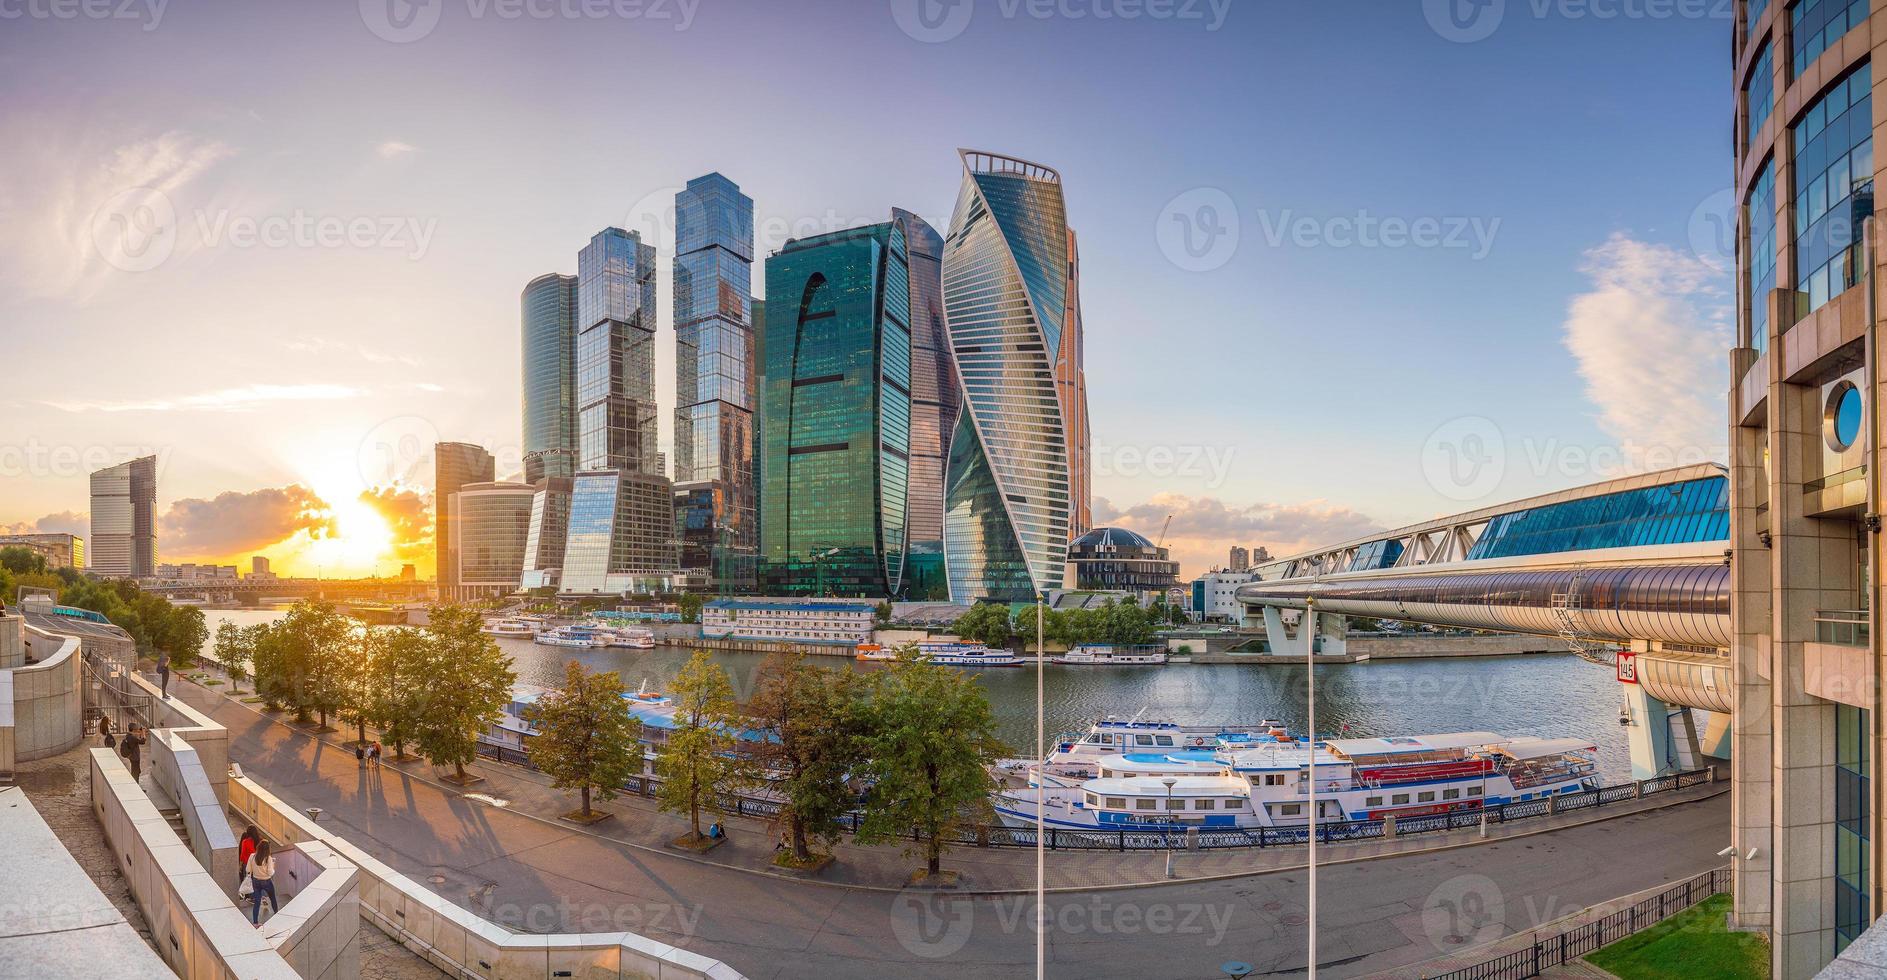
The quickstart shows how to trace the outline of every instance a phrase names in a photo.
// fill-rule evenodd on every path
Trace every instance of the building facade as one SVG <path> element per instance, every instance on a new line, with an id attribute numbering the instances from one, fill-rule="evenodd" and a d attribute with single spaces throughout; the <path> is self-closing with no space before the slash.
<path id="1" fill-rule="evenodd" d="M 1102 527 L 1093 529 L 1074 540 L 1069 547 L 1064 587 L 1080 590 L 1122 591 L 1140 594 L 1156 593 L 1162 595 L 1178 585 L 1179 564 L 1172 560 L 1168 551 L 1133 531 L 1115 527 Z"/>
<path id="2" fill-rule="evenodd" d="M 442 442 L 433 447 L 435 470 L 434 495 L 435 526 L 434 541 L 438 595 L 443 600 L 449 600 L 456 594 L 458 561 L 454 548 L 455 537 L 452 528 L 451 497 L 467 484 L 491 483 L 495 477 L 495 459 L 482 447 L 466 443 Z"/>
<path id="3" fill-rule="evenodd" d="M 749 599 L 723 599 L 705 603 L 702 612 L 702 632 L 705 637 L 800 643 L 850 647 L 871 640 L 875 626 L 876 605 L 870 603 L 822 602 Z"/>
<path id="4" fill-rule="evenodd" d="M 1258 579 L 1257 573 L 1250 571 L 1227 571 L 1215 570 L 1191 582 L 1190 613 L 1199 621 L 1239 623 L 1245 617 L 1244 607 L 1237 600 L 1237 587 Z"/>
<path id="5" fill-rule="evenodd" d="M 905 593 L 911 601 L 945 601 L 949 595 L 943 551 L 944 478 L 950 438 L 961 410 L 961 385 L 957 376 L 942 305 L 942 236 L 918 215 L 902 209 L 893 209 L 892 219 L 903 231 L 908 257 L 911 341 L 911 417 Z"/>
<path id="6" fill-rule="evenodd" d="M 24 534 L 0 535 L 0 548 L 15 547 L 24 547 L 44 557 L 50 569 L 69 568 L 82 569 L 86 567 L 85 543 L 83 538 L 67 533 L 26 533 Z"/>
<path id="7" fill-rule="evenodd" d="M 526 285 L 521 296 L 524 481 L 533 484 L 548 477 L 567 478 L 575 474 L 577 463 L 576 353 L 577 277 L 552 273 L 539 276 Z"/>
<path id="8" fill-rule="evenodd" d="M 155 526 L 156 456 L 147 456 L 96 471 L 90 475 L 90 528 L 89 569 L 100 576 L 145 578 L 155 576 L 157 561 Z"/>
<path id="9" fill-rule="evenodd" d="M 574 478 L 564 477 L 547 477 L 532 484 L 533 494 L 521 583 L 524 588 L 533 589 L 560 586 L 567 538 Z"/>
<path id="10" fill-rule="evenodd" d="M 1735 29 L 1734 167 L 1737 208 L 1738 336 L 1731 360 L 1732 647 L 1737 690 L 1734 717 L 1735 921 L 1770 933 L 1774 977 L 1808 977 L 1857 937 L 1882 909 L 1883 787 L 1877 769 L 1887 742 L 1875 696 L 1883 666 L 1881 520 L 1887 501 L 1873 459 L 1887 444 L 1871 399 L 1879 387 L 1877 314 L 1869 296 L 1879 262 L 1866 229 L 1880 225 L 1873 198 L 1878 165 L 1871 137 L 1887 120 L 1887 107 L 1873 101 L 1871 53 L 1887 39 L 1887 3 L 1880 0 L 1745 0 Z"/>
<path id="11" fill-rule="evenodd" d="M 530 484 L 498 482 L 466 484 L 450 497 L 452 550 L 457 562 L 450 601 L 465 602 L 508 595 L 519 590 L 529 535 L 534 489 Z"/>
<path id="12" fill-rule="evenodd" d="M 1056 391 L 1064 422 L 1069 478 L 1071 539 L 1085 534 L 1092 526 L 1091 496 L 1092 492 L 1091 445 L 1084 361 L 1084 335 L 1079 296 L 1079 258 L 1076 235 L 1071 228 L 1067 233 L 1067 254 L 1066 311 L 1055 363 Z"/>
<path id="13" fill-rule="evenodd" d="M 751 315 L 751 265 L 753 257 L 753 204 L 732 181 L 715 172 L 692 180 L 676 197 L 676 253 L 674 268 L 677 403 L 674 434 L 676 523 L 681 570 L 705 577 L 718 592 L 751 590 L 757 541 L 754 478 L 755 361 Z"/>
<path id="14" fill-rule="evenodd" d="M 1249 569 L 1251 565 L 1251 555 L 1248 549 L 1241 546 L 1231 546 L 1229 553 L 1228 571 L 1244 571 Z"/>
<path id="15" fill-rule="evenodd" d="M 1070 351 L 1070 288 L 1076 277 L 1060 177 L 1050 168 L 1011 157 L 960 150 L 964 174 L 942 261 L 944 305 L 951 345 L 966 400 L 951 442 L 946 470 L 945 551 L 952 600 L 1028 601 L 1061 583 L 1076 510 L 1070 458 L 1071 428 L 1063 401 Z"/>
<path id="16" fill-rule="evenodd" d="M 911 354 L 908 256 L 901 224 L 891 222 L 792 241 L 767 260 L 766 391 L 762 541 L 764 589 L 772 595 L 894 596 L 903 589 L 911 428 Z"/>
<path id="17" fill-rule="evenodd" d="M 663 476 L 616 470 L 580 472 L 574 479 L 559 594 L 618 594 L 640 590 L 636 583 L 653 577 L 671 575 L 675 566 L 673 546 L 673 507 L 671 483 Z"/>

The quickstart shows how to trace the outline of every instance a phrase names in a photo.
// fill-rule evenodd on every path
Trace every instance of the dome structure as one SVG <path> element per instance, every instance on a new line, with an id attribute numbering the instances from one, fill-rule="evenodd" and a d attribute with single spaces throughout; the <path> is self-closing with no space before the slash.
<path id="1" fill-rule="evenodd" d="M 1093 529 L 1071 542 L 1068 555 L 1069 580 L 1075 589 L 1121 591 L 1140 593 L 1164 591 L 1178 586 L 1178 563 L 1171 560 L 1167 549 L 1158 546 L 1140 534 L 1126 528 L 1102 526 Z"/>

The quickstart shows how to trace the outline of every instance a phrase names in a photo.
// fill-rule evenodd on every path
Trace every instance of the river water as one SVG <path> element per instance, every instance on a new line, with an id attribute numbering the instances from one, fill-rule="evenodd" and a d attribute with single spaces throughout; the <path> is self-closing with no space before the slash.
<path id="1" fill-rule="evenodd" d="M 1631 779 L 1626 729 L 1619 725 L 1620 693 L 1613 671 L 1570 655 L 1382 661 L 1317 667 L 1317 728 L 1326 734 L 1353 737 L 1489 730 L 1506 735 L 1585 738 L 1597 744 L 1601 775 L 1608 784 Z M 1044 684 L 1046 734 L 1085 729 L 1090 721 L 1107 714 L 1239 724 L 1277 718 L 1298 732 L 1306 729 L 1305 667 L 1175 664 L 1162 667 L 1104 667 L 1046 666 Z M 643 683 L 660 690 L 692 655 L 688 647 L 576 650 L 538 645 L 528 640 L 498 639 L 497 644 L 511 656 L 520 682 L 544 687 L 559 684 L 566 660 L 575 659 L 593 670 L 616 670 L 631 689 Z M 1036 669 L 1032 666 L 974 671 L 994 705 L 1002 737 L 1022 756 L 1034 741 Z M 751 695 L 764 655 L 714 651 L 711 658 L 728 670 L 738 697 Z M 280 611 L 205 610 L 212 634 L 220 620 L 247 625 L 279 619 Z M 881 670 L 883 666 L 829 658 L 834 669 Z"/>

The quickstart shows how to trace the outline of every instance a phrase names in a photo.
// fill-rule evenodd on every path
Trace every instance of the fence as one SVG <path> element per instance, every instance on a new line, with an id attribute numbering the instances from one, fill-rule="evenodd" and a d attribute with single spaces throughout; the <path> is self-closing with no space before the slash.
<path id="1" fill-rule="evenodd" d="M 1599 807 L 1714 782 L 1714 769 L 1706 767 L 1655 779 L 1492 807 L 1397 819 L 1393 836 L 1490 826 L 1579 809 Z M 1073 830 L 1046 827 L 1045 847 L 1050 850 L 1101 850 L 1108 851 L 1272 847 L 1308 844 L 1308 827 L 1258 827 L 1235 829 L 1212 829 L 1174 825 L 1112 830 Z M 948 836 L 950 843 L 981 847 L 1035 847 L 1037 831 L 1032 827 L 978 825 L 961 827 Z M 1348 842 L 1392 836 L 1383 820 L 1320 822 L 1317 833 L 1319 842 Z M 776 799 L 724 794 L 717 803 L 719 811 L 732 815 L 770 819 L 778 816 L 784 804 Z M 482 742 L 477 750 L 485 759 L 535 770 L 525 752 Z M 660 781 L 653 776 L 629 778 L 622 789 L 639 796 L 653 796 Z M 863 816 L 854 810 L 839 822 L 846 831 L 856 833 Z M 916 832 L 904 836 L 921 839 Z"/>
<path id="2" fill-rule="evenodd" d="M 1566 964 L 1681 912 L 1716 894 L 1729 892 L 1732 882 L 1731 868 L 1723 868 L 1707 872 L 1628 907 L 1487 961 L 1433 976 L 1430 980 L 1523 980 L 1540 976 L 1541 971 Z"/>

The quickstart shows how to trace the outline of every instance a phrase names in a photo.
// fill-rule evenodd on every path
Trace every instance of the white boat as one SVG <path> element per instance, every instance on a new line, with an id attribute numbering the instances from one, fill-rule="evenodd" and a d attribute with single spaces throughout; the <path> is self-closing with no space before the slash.
<path id="1" fill-rule="evenodd" d="M 1539 799 L 1596 788 L 1595 744 L 1575 739 L 1508 738 L 1490 731 L 1386 738 L 1329 739 L 1314 745 L 1302 740 L 1238 747 L 1222 744 L 1216 752 L 1128 753 L 1097 761 L 1098 776 L 1080 780 L 1037 768 L 1029 772 L 1028 786 L 996 794 L 996 814 L 1009 826 L 1034 826 L 1038 798 L 1049 826 L 1105 831 L 1185 826 L 1224 830 L 1307 825 L 1313 760 L 1320 822 L 1424 816 Z"/>
<path id="2" fill-rule="evenodd" d="M 532 639 L 537 644 L 561 647 L 592 648 L 605 646 L 608 642 L 598 635 L 597 631 L 589 627 L 569 625 L 537 633 Z"/>
<path id="3" fill-rule="evenodd" d="M 516 619 L 485 620 L 479 632 L 488 635 L 509 638 L 529 638 L 535 636 L 537 631 L 533 624 Z"/>
<path id="4" fill-rule="evenodd" d="M 611 648 L 652 649 L 656 646 L 654 632 L 645 628 L 630 626 L 596 625 L 589 627 L 595 636 L 603 640 L 603 645 Z"/>
<path id="5" fill-rule="evenodd" d="M 1161 645 L 1082 644 L 1074 647 L 1066 653 L 1051 658 L 1052 663 L 1063 665 L 1106 666 L 1131 666 L 1162 665 L 1168 662 L 1168 651 Z"/>
<path id="6" fill-rule="evenodd" d="M 915 645 L 916 656 L 931 663 L 947 666 L 979 668 L 986 667 L 1019 667 L 1023 661 L 1007 649 L 991 649 L 984 645 L 954 640 L 922 640 Z M 857 645 L 855 659 L 862 661 L 895 661 L 900 655 L 899 649 L 888 649 L 876 644 L 865 643 Z"/>
<path id="7" fill-rule="evenodd" d="M 1223 748 L 1245 748 L 1259 745 L 1292 742 L 1298 737 L 1291 734 L 1281 721 L 1266 719 L 1250 725 L 1233 725 L 1177 722 L 1168 720 L 1143 720 L 1138 712 L 1128 720 L 1109 715 L 1093 722 L 1086 732 L 1068 732 L 1056 735 L 1045 760 L 1011 759 L 998 763 L 998 769 L 1015 775 L 1044 765 L 1047 771 L 1062 776 L 1091 777 L 1098 774 L 1098 762 L 1130 753 L 1194 753 L 1200 758 L 1209 758 Z"/>

